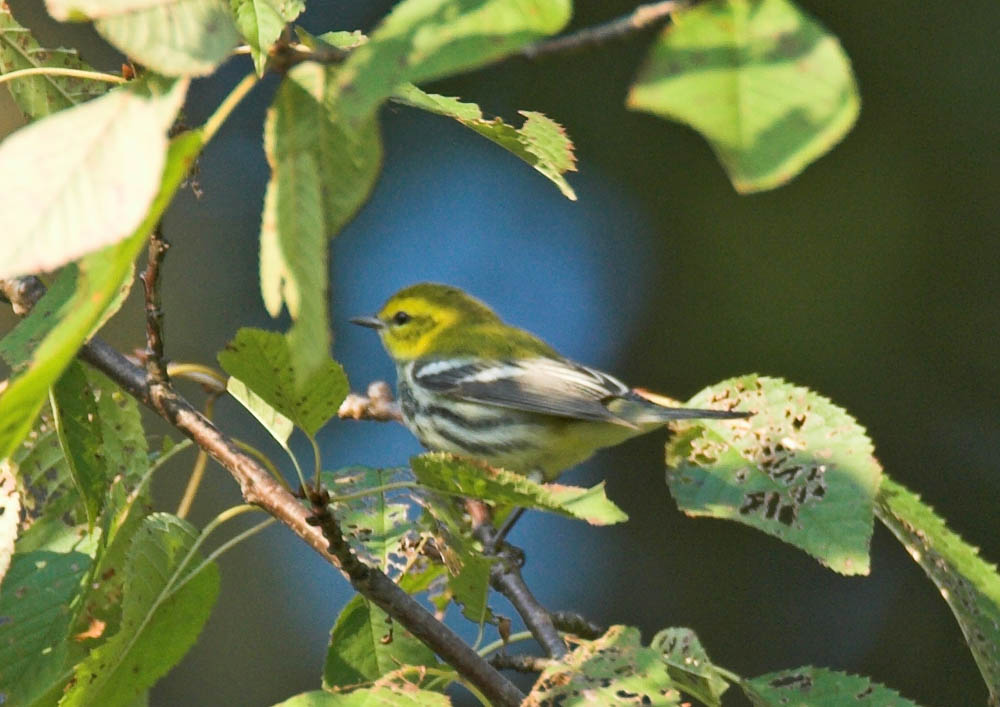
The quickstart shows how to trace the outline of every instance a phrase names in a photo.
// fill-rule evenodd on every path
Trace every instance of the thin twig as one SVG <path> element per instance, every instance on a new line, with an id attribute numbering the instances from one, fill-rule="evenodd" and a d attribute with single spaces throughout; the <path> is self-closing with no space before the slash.
<path id="1" fill-rule="evenodd" d="M 674 12 L 686 6 L 686 3 L 673 0 L 667 0 L 639 6 L 629 14 L 604 24 L 588 28 L 566 35 L 528 45 L 518 53 L 522 56 L 531 59 L 550 54 L 576 51 L 611 41 L 621 39 L 635 33 L 665 24 Z"/>
<path id="2" fill-rule="evenodd" d="M 259 506 L 280 521 L 334 566 L 341 568 L 341 558 L 328 552 L 329 543 L 321 531 L 306 521 L 307 512 L 295 497 L 279 485 L 257 461 L 239 448 L 235 442 L 221 431 L 169 385 L 152 380 L 149 374 L 99 338 L 95 337 L 79 351 L 80 358 L 106 374 L 126 391 L 166 420 L 204 449 L 235 478 L 246 501 Z M 524 696 L 512 683 L 493 668 L 458 636 L 378 569 L 368 567 L 363 573 L 354 568 L 358 580 L 351 580 L 356 589 L 428 646 L 497 705 L 519 705 Z M 24 291 L 37 293 L 37 288 L 0 280 L 0 291 L 25 312 L 30 310 L 29 303 L 15 300 L 17 293 Z"/>
<path id="3" fill-rule="evenodd" d="M 607 629 L 575 612 L 565 611 L 557 611 L 550 614 L 552 621 L 556 628 L 563 632 L 572 634 L 581 638 L 592 640 L 598 638 L 606 633 Z"/>
<path id="4" fill-rule="evenodd" d="M 345 398 L 338 411 L 338 416 L 342 419 L 385 421 L 403 422 L 401 409 L 393 396 L 391 386 L 383 381 L 376 381 L 369 384 L 366 395 L 351 393 Z"/>
<path id="5" fill-rule="evenodd" d="M 169 383 L 169 377 L 164 359 L 163 340 L 163 314 L 159 286 L 159 272 L 162 261 L 171 245 L 162 237 L 161 227 L 159 225 L 152 231 L 149 242 L 146 270 L 139 275 L 144 287 L 144 304 L 146 319 L 146 337 L 145 366 L 152 380 L 158 383 Z"/>
<path id="6" fill-rule="evenodd" d="M 489 661 L 492 666 L 499 670 L 513 670 L 518 672 L 533 673 L 540 673 L 553 662 L 552 659 L 543 657 L 523 654 L 511 655 L 504 653 L 498 653 L 490 657 Z"/>

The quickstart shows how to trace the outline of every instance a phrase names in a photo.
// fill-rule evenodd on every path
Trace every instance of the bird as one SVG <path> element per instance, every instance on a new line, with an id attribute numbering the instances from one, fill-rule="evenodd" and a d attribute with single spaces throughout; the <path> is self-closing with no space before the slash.
<path id="1" fill-rule="evenodd" d="M 480 459 L 488 464 L 547 482 L 592 456 L 597 451 L 662 427 L 673 421 L 691 419 L 736 419 L 748 417 L 750 413 L 733 410 L 684 408 L 659 405 L 608 373 L 575 362 L 563 356 L 535 334 L 505 323 L 489 306 L 456 287 L 435 283 L 418 283 L 394 293 L 375 316 L 351 318 L 352 323 L 376 330 L 397 371 L 397 394 L 404 423 L 426 449 Z"/>

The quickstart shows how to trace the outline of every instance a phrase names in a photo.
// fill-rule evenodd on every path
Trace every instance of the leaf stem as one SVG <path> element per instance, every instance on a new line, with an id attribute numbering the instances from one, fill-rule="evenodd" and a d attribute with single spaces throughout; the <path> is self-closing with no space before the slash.
<path id="1" fill-rule="evenodd" d="M 312 447 L 314 456 L 314 486 L 317 491 L 320 487 L 321 481 L 321 455 L 320 448 L 314 436 L 315 435 L 307 435 Z"/>
<path id="2" fill-rule="evenodd" d="M 254 456 L 268 471 L 271 475 L 285 490 L 290 492 L 290 487 L 288 483 L 280 473 L 275 465 L 266 454 L 247 443 L 234 438 L 233 443 L 242 450 Z"/>
<path id="3" fill-rule="evenodd" d="M 10 81 L 35 75 L 62 76 L 100 81 L 119 84 L 127 83 L 128 79 L 115 75 L 101 72 L 67 68 L 53 67 L 34 67 L 14 71 L 0 75 L 0 84 Z"/>
<path id="4" fill-rule="evenodd" d="M 207 465 L 208 453 L 200 447 L 184 493 L 177 509 L 176 515 L 181 518 L 186 518 L 189 512 L 201 483 Z M 204 407 L 204 416 L 211 421 L 214 407 L 218 394 L 212 394 L 206 399 Z"/>
<path id="5" fill-rule="evenodd" d="M 532 639 L 534 635 L 529 631 L 522 631 L 513 634 L 506 639 L 508 640 L 499 639 L 480 648 L 477 651 L 480 656 L 485 656 L 494 651 L 516 642 Z"/>
<path id="6" fill-rule="evenodd" d="M 211 367 L 196 363 L 190 362 L 176 363 L 172 362 L 167 365 L 167 373 L 172 378 L 184 378 L 193 381 L 214 392 L 222 393 L 226 391 L 227 378 Z"/>
<path id="7" fill-rule="evenodd" d="M 239 103 L 250 91 L 256 84 L 258 80 L 254 72 L 245 76 L 233 89 L 220 104 L 216 110 L 206 121 L 202 129 L 203 138 L 205 143 L 211 140 L 223 123 Z"/>

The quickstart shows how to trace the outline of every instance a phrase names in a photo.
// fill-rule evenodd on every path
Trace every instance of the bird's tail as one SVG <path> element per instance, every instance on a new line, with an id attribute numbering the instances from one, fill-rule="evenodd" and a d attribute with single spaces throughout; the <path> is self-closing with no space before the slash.
<path id="1" fill-rule="evenodd" d="M 677 406 L 676 401 L 641 389 L 636 389 L 620 399 L 621 409 L 617 410 L 609 406 L 612 411 L 634 424 L 641 425 L 670 422 L 670 421 L 690 419 L 740 419 L 749 417 L 752 413 L 730 410 L 686 408 Z"/>

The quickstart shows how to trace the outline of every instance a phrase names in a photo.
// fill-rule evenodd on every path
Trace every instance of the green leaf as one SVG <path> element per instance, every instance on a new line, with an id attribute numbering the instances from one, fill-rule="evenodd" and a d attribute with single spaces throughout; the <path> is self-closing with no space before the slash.
<path id="1" fill-rule="evenodd" d="M 81 590 L 81 584 L 91 564 L 91 557 L 79 552 L 60 553 L 48 551 L 15 554 L 0 591 L 0 694 L 5 704 L 27 705 L 63 681 L 64 663 L 69 647 L 68 633 L 72 615 L 70 605 Z"/>
<path id="2" fill-rule="evenodd" d="M 708 707 L 721 707 L 721 697 L 730 685 L 714 667 L 696 635 L 690 628 L 666 628 L 655 635 L 650 644 L 650 648 L 660 652 L 662 660 L 666 663 L 669 675 L 676 687 Z"/>
<path id="3" fill-rule="evenodd" d="M 104 500 L 109 478 L 100 451 L 103 443 L 96 401 L 82 364 L 74 360 L 52 388 L 51 401 L 57 434 L 76 487 L 84 501 L 88 525 L 92 529 Z"/>
<path id="4" fill-rule="evenodd" d="M 490 587 L 490 575 L 495 558 L 483 555 L 479 552 L 464 552 L 459 555 L 460 569 L 449 577 L 447 585 L 452 597 L 461 608 L 463 615 L 478 626 L 495 621 L 493 613 L 488 604 Z"/>
<path id="5" fill-rule="evenodd" d="M 56 381 L 77 351 L 121 301 L 122 288 L 131 277 L 133 263 L 153 226 L 158 222 L 202 146 L 201 133 L 188 131 L 171 141 L 160 189 L 145 217 L 131 236 L 116 244 L 86 257 L 80 263 L 76 291 L 59 311 L 59 323 L 48 331 L 34 352 L 30 365 L 12 380 L 0 397 L 0 458 L 8 456 L 25 437 L 35 421 L 51 384 Z"/>
<path id="6" fill-rule="evenodd" d="M 318 690 L 299 694 L 274 706 L 275 707 L 446 707 L 452 704 L 448 697 L 440 693 L 417 689 L 409 686 L 404 687 L 392 684 L 354 690 L 347 693 L 331 693 Z"/>
<path id="7" fill-rule="evenodd" d="M 110 706 L 127 704 L 138 696 L 179 661 L 195 641 L 215 602 L 219 588 L 219 574 L 216 562 L 200 565 L 194 546 L 197 536 L 195 529 L 183 520 L 164 513 L 157 513 L 146 517 L 127 554 L 124 572 L 125 595 L 123 600 L 121 629 L 107 641 L 90 652 L 90 656 L 76 667 L 75 680 L 59 703 L 65 707 L 97 704 Z"/>
<path id="8" fill-rule="evenodd" d="M 75 263 L 71 263 L 62 269 L 45 294 L 34 306 L 28 316 L 21 320 L 0 342 L 0 355 L 16 373 L 30 361 L 32 353 L 51 330 L 57 326 L 60 320 L 60 313 L 73 295 L 77 285 L 77 267 Z"/>
<path id="9" fill-rule="evenodd" d="M 411 481 L 401 469 L 377 469 L 362 467 L 352 467 L 321 475 L 323 483 L 335 497 L 361 493 L 366 495 L 344 501 L 332 501 L 333 510 L 348 541 L 361 559 L 395 578 L 415 559 L 414 550 L 418 542 L 415 524 L 409 520 L 409 492 L 405 489 L 370 491 L 389 484 Z"/>
<path id="10" fill-rule="evenodd" d="M 293 68 L 283 81 L 269 110 L 265 124 L 265 149 L 272 173 L 266 192 L 261 229 L 261 288 L 265 304 L 271 316 L 278 316 L 284 303 L 294 323 L 289 334 L 296 367 L 308 374 L 329 358 L 330 340 L 328 302 L 328 239 L 340 231 L 369 196 L 381 166 L 382 149 L 375 118 L 350 126 L 342 120 L 333 103 L 333 78 L 335 69 L 308 62 Z"/>
<path id="11" fill-rule="evenodd" d="M 322 366 L 310 373 L 304 375 L 295 367 L 290 344 L 286 337 L 279 333 L 243 327 L 218 356 L 219 363 L 228 374 L 240 380 L 265 402 L 312 436 L 334 415 L 349 391 L 349 385 L 342 366 L 327 357 Z"/>
<path id="12" fill-rule="evenodd" d="M 304 0 L 230 0 L 230 5 L 235 17 L 237 28 L 250 47 L 253 61 L 258 76 L 263 75 L 268 53 L 286 25 L 296 19 L 305 9 Z"/>
<path id="13" fill-rule="evenodd" d="M 478 105 L 439 95 L 426 93 L 411 84 L 404 84 L 392 95 L 395 101 L 420 109 L 450 117 L 507 150 L 530 165 L 553 182 L 568 199 L 576 200 L 576 194 L 563 176 L 566 171 L 576 171 L 573 143 L 569 140 L 563 127 L 539 112 L 519 111 L 526 119 L 521 128 L 515 128 L 499 118 L 488 120 L 484 118 Z"/>
<path id="14" fill-rule="evenodd" d="M 772 189 L 790 180 L 844 137 L 853 125 L 859 113 L 859 95 L 849 61 L 837 39 L 788 0 L 713 0 L 673 14 L 673 22 L 662 32 L 628 97 L 627 106 L 690 125 L 706 138 L 721 161 L 737 191 L 744 193 Z"/>
<path id="15" fill-rule="evenodd" d="M 680 706 L 680 694 L 672 682 L 658 651 L 641 646 L 638 629 L 619 625 L 611 627 L 605 635 L 593 641 L 582 641 L 579 646 L 561 661 L 552 663 L 541 673 L 528 698 L 529 704 L 558 704 L 567 706 L 597 704 L 671 706 Z"/>
<path id="16" fill-rule="evenodd" d="M 379 608 L 360 595 L 356 595 L 343 609 L 332 631 L 323 673 L 323 686 L 327 688 L 342 687 L 371 682 L 403 665 L 416 665 L 435 666 L 437 662 L 432 651 L 406 631 L 404 627 L 394 622 Z"/>
<path id="17" fill-rule="evenodd" d="M 540 37 L 558 32 L 570 19 L 571 0 L 405 0 L 395 6 L 371 35 L 370 41 L 354 49 L 337 73 L 337 88 L 344 117 L 351 122 L 369 120 L 379 105 L 404 83 L 425 81 L 468 70 L 498 59 Z"/>
<path id="18" fill-rule="evenodd" d="M 245 383 L 234 377 L 230 377 L 227 382 L 227 391 L 251 413 L 282 447 L 286 447 L 294 427 L 291 420 L 276 410 L 262 398 L 254 393 Z"/>
<path id="19" fill-rule="evenodd" d="M 0 278 L 51 270 L 94 250 L 122 241 L 142 223 L 159 188 L 168 144 L 166 133 L 185 97 L 187 81 L 177 81 L 168 86 L 161 81 L 146 81 L 107 93 L 102 97 L 62 111 L 20 129 L 0 144 L 0 213 L 4 213 L 4 237 L 0 242 Z"/>
<path id="20" fill-rule="evenodd" d="M 102 373 L 92 368 L 86 368 L 85 372 L 91 389 L 97 396 L 97 415 L 102 443 L 101 453 L 108 478 L 121 477 L 126 480 L 133 481 L 144 476 L 149 468 L 149 460 L 147 440 L 137 402 L 132 396 L 126 394 L 113 382 Z"/>
<path id="21" fill-rule="evenodd" d="M 501 505 L 510 505 L 553 512 L 567 517 L 584 520 L 594 525 L 615 524 L 627 520 L 627 515 L 605 496 L 604 481 L 588 489 L 557 484 L 539 484 L 522 475 L 500 469 L 493 469 L 480 462 L 442 453 L 429 453 L 411 459 L 411 466 L 418 481 L 432 490 L 462 495 Z"/>
<path id="22" fill-rule="evenodd" d="M 840 707 L 846 704 L 877 707 L 917 707 L 915 703 L 902 697 L 898 693 L 867 678 L 810 666 L 771 673 L 744 681 L 740 686 L 756 707 Z"/>
<path id="23" fill-rule="evenodd" d="M 165 76 L 203 76 L 212 72 L 238 43 L 239 37 L 232 15 L 224 0 L 125 0 L 45 0 L 48 11 L 56 19 L 62 21 L 93 20 L 95 28 L 107 41 L 134 60 Z"/>
<path id="24" fill-rule="evenodd" d="M 15 466 L 10 459 L 0 460 L 0 582 L 2 582 L 10 564 L 13 553 L 18 530 L 22 491 L 18 487 L 15 471 Z"/>
<path id="25" fill-rule="evenodd" d="M 85 101 L 105 93 L 111 85 L 106 82 L 67 76 L 36 75 L 22 78 L 7 83 L 10 92 L 22 112 L 30 119 L 37 119 Z M 69 49 L 43 49 L 28 30 L 15 20 L 6 4 L 0 4 L 0 74 L 31 68 L 51 67 L 93 71 L 93 68 L 80 59 L 76 51 Z"/>
<path id="26" fill-rule="evenodd" d="M 874 499 L 882 474 L 866 431 L 847 413 L 820 395 L 777 379 L 750 375 L 725 381 L 699 393 L 687 403 L 693 407 L 735 407 L 755 413 L 749 419 L 725 421 L 703 420 L 677 423 L 667 449 L 667 482 L 679 508 L 689 515 L 732 519 L 765 531 L 809 553 L 825 565 L 842 574 L 867 574 L 869 570 L 869 545 L 873 527 Z"/>
<path id="27" fill-rule="evenodd" d="M 876 500 L 876 515 L 895 535 L 938 588 L 957 619 L 989 691 L 992 702 L 1000 701 L 1000 578 L 995 567 L 979 557 L 977 549 L 963 541 L 959 536 L 947 528 L 944 522 L 914 494 L 901 485 L 885 477 Z"/>

